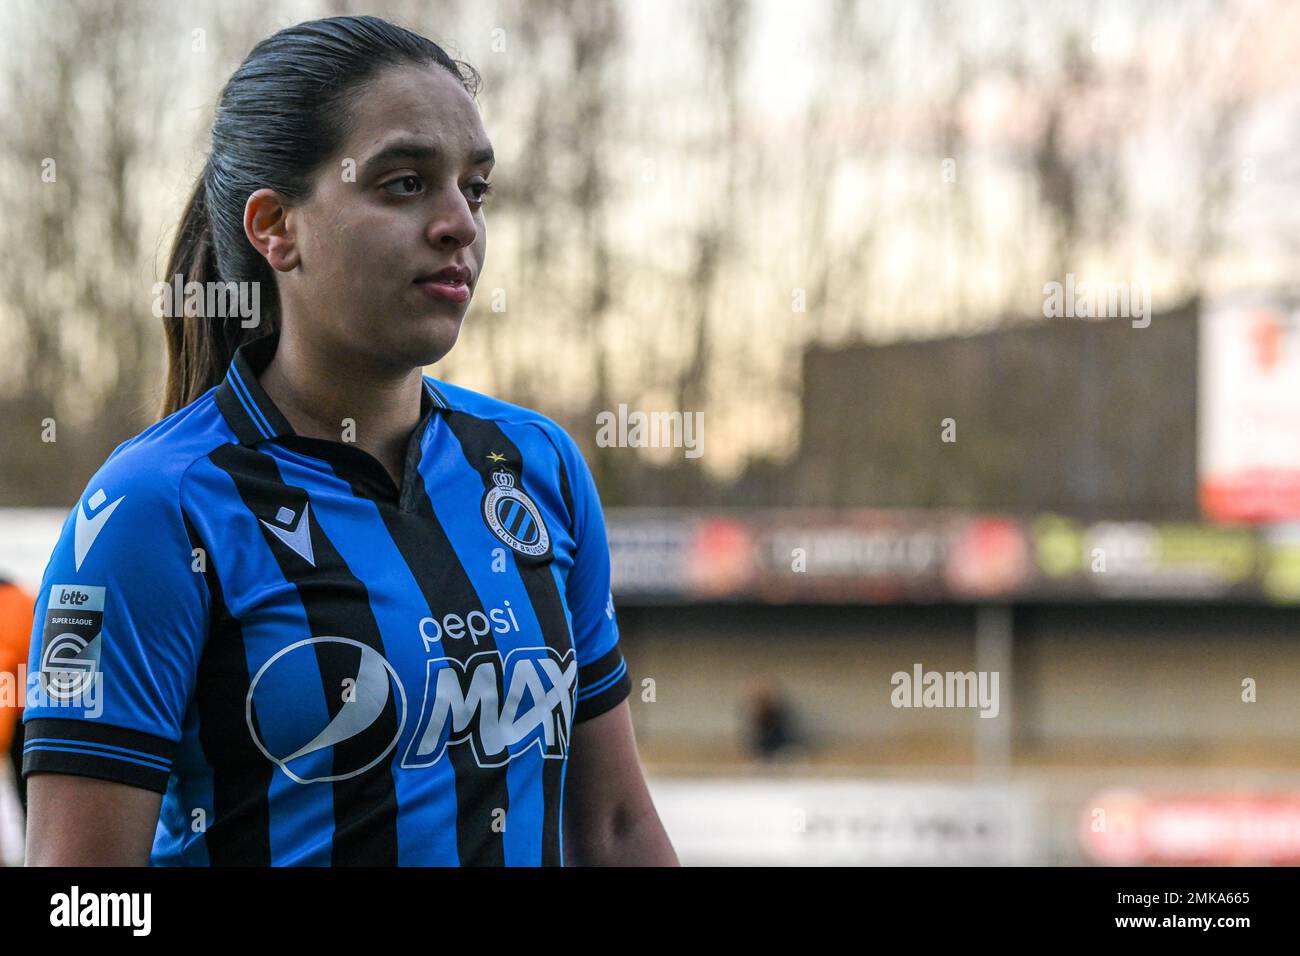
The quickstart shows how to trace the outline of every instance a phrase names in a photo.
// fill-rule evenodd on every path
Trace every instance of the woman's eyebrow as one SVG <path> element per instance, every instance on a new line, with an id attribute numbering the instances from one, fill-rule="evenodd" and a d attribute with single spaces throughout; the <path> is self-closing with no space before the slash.
<path id="1" fill-rule="evenodd" d="M 367 172 L 374 168 L 396 160 L 429 161 L 437 158 L 441 151 L 431 141 L 419 139 L 398 139 L 385 146 L 363 163 L 362 169 Z M 469 165 L 491 164 L 495 162 L 494 151 L 490 144 L 475 149 L 469 157 Z"/>

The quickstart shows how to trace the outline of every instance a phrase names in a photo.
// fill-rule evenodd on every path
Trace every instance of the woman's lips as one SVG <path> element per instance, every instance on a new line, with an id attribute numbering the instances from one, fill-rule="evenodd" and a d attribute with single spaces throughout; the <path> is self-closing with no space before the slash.
<path id="1" fill-rule="evenodd" d="M 468 284 L 457 280 L 450 280 L 438 281 L 429 280 L 416 282 L 417 287 L 427 296 L 436 300 L 442 300 L 460 303 L 467 301 L 470 295 Z"/>

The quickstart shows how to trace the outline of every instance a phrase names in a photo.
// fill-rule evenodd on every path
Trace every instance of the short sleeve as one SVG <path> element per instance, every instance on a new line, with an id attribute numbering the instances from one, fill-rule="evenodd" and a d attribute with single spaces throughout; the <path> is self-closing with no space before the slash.
<path id="1" fill-rule="evenodd" d="M 566 598 L 570 612 L 579 671 L 575 723 L 590 719 L 615 707 L 629 695 L 632 687 L 627 667 L 619 645 L 619 633 L 610 583 L 610 557 L 604 517 L 595 481 L 583 456 L 569 435 L 564 432 L 559 446 L 572 500 L 575 547 L 574 564 L 568 576 Z"/>
<path id="2" fill-rule="evenodd" d="M 169 477 L 165 465 L 134 462 L 118 452 L 95 475 L 65 523 L 43 577 L 33 622 L 27 680 L 23 773 L 66 773 L 110 780 L 161 792 L 165 791 L 207 631 L 210 598 L 204 573 L 207 559 L 181 506 L 181 476 Z"/>

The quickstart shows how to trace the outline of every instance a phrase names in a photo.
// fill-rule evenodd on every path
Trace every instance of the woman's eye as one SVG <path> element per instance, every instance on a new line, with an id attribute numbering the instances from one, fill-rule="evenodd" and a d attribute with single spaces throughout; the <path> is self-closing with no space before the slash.
<path id="1" fill-rule="evenodd" d="M 408 175 L 385 184 L 384 188 L 398 195 L 413 195 L 420 189 L 421 185 L 419 177 L 415 175 Z M 401 187 L 407 184 L 411 185 L 410 189 L 399 188 L 395 189 L 392 187 Z"/>
<path id="2" fill-rule="evenodd" d="M 488 195 L 492 190 L 492 184 L 486 181 L 470 184 L 470 190 L 479 190 L 473 197 L 476 203 L 481 204 L 487 199 Z"/>

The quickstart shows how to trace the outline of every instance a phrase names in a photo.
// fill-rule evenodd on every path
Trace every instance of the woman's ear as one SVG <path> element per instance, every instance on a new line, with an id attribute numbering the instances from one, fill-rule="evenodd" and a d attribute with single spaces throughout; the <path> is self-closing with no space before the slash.
<path id="1" fill-rule="evenodd" d="M 244 225 L 245 233 L 250 242 L 264 257 L 274 270 L 282 272 L 292 271 L 299 263 L 299 255 L 291 226 L 288 220 L 290 207 L 280 194 L 268 188 L 262 188 L 250 195 L 246 203 L 244 215 Z"/>

